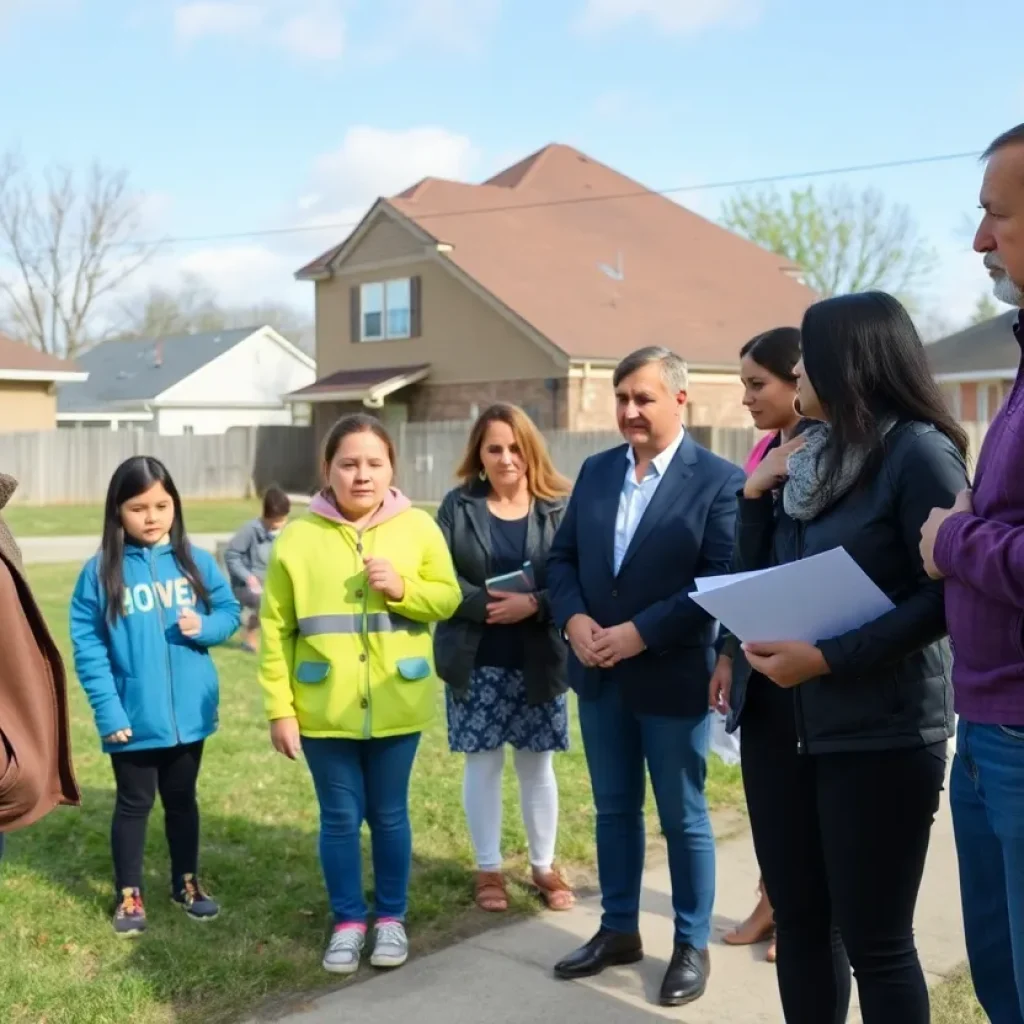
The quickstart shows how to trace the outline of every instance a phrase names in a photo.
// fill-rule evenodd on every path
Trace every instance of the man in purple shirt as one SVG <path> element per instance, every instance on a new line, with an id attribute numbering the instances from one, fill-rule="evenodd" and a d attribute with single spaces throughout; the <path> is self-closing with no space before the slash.
<path id="1" fill-rule="evenodd" d="M 1009 396 L 989 430 L 978 461 L 974 489 L 961 495 L 952 509 L 934 510 L 923 528 L 921 548 L 926 568 L 934 578 L 944 578 L 947 620 L 954 651 L 953 679 L 959 727 L 950 787 L 968 953 L 977 996 L 993 1024 L 1024 1024 L 1024 361 Z M 1024 309 L 1024 123 L 998 137 L 984 154 L 987 164 L 981 192 L 982 220 L 974 243 L 992 277 L 997 298 Z M 1024 311 L 1014 329 L 1024 347 Z"/>

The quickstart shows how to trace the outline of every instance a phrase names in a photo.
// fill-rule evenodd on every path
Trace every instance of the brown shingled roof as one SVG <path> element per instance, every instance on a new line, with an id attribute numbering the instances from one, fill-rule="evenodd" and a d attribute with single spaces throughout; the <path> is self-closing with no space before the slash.
<path id="1" fill-rule="evenodd" d="M 796 269 L 783 260 L 570 147 L 552 144 L 479 185 L 427 178 L 385 203 L 437 240 L 453 247 L 444 256 L 571 358 L 615 359 L 644 344 L 664 344 L 679 351 L 692 365 L 729 366 L 736 364 L 740 346 L 753 335 L 777 325 L 797 325 L 816 294 L 796 279 Z M 344 242 L 299 271 L 298 277 L 315 277 L 329 272 Z M 614 281 L 599 265 L 615 268 L 621 253 L 625 279 Z"/>
<path id="2" fill-rule="evenodd" d="M 55 374 L 75 373 L 79 371 L 74 363 L 43 353 L 0 332 L 0 375 L 5 371 L 28 372 L 42 374 L 51 372 Z"/>

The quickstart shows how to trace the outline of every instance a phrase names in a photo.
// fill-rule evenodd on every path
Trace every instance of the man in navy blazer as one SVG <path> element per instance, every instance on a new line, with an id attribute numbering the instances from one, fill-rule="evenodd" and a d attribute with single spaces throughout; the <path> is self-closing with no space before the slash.
<path id="1" fill-rule="evenodd" d="M 597 845 L 603 916 L 598 935 L 554 967 L 557 977 L 576 978 L 597 974 L 609 965 L 636 962 L 644 956 L 638 923 L 645 845 L 644 817 L 645 767 L 649 771 L 668 851 L 675 919 L 675 948 L 661 991 L 662 1005 L 681 1006 L 702 996 L 710 968 L 708 949 L 715 884 L 714 842 L 704 792 L 709 730 L 707 692 L 714 659 L 715 623 L 690 599 L 696 577 L 730 572 L 738 494 L 744 483 L 741 469 L 701 448 L 682 427 L 688 373 L 683 359 L 665 348 L 641 349 L 623 360 L 613 375 L 618 424 L 627 444 L 591 457 L 583 465 L 548 560 L 547 580 L 552 616 L 571 644 L 569 679 L 579 698 L 579 714 L 597 814 Z"/>

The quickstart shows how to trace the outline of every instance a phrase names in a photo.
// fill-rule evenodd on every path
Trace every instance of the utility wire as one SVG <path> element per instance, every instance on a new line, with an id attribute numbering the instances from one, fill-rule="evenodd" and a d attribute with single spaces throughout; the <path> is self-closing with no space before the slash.
<path id="1" fill-rule="evenodd" d="M 484 215 L 496 213 L 659 196 L 667 196 L 694 192 L 772 184 L 790 181 L 949 162 L 982 156 L 979 150 L 921 157 L 740 179 L 718 181 L 653 190 L 639 189 L 621 193 L 542 200 L 481 208 L 441 211 L 416 215 L 418 220 L 442 219 L 447 217 Z M 358 222 L 329 223 L 190 236 L 176 236 L 146 241 L 127 241 L 116 244 L 120 247 L 145 248 L 251 239 L 329 231 L 339 232 L 356 228 Z"/>

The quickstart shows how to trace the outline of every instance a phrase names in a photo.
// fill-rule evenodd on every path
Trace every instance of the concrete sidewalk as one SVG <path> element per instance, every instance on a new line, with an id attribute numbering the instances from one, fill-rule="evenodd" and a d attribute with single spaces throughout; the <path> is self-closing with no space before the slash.
<path id="1" fill-rule="evenodd" d="M 84 536 L 30 537 L 16 538 L 26 564 L 39 564 L 84 563 L 97 552 L 100 542 L 99 537 L 86 535 Z M 214 553 L 218 543 L 230 541 L 232 533 L 204 534 L 190 534 L 193 545 Z"/>
<path id="2" fill-rule="evenodd" d="M 720 944 L 721 935 L 750 912 L 758 872 L 748 835 L 719 845 L 718 888 L 709 991 L 701 1001 L 679 1010 L 663 1009 L 654 1004 L 671 949 L 672 918 L 667 867 L 661 864 L 647 872 L 641 923 L 648 957 L 638 966 L 610 970 L 598 978 L 572 984 L 552 979 L 551 965 L 597 930 L 600 910 L 596 900 L 583 901 L 572 913 L 548 914 L 482 935 L 438 953 L 413 961 L 399 972 L 336 990 L 283 1019 L 289 1024 L 323 1024 L 371 1019 L 413 1021 L 417 1024 L 517 1024 L 541 1020 L 561 1020 L 591 1024 L 640 1024 L 668 1019 L 696 1024 L 776 1024 L 781 1018 L 773 966 L 763 962 L 764 947 L 733 949 Z M 957 871 L 948 806 L 944 804 L 935 826 L 917 917 L 918 944 L 930 983 L 937 983 L 965 960 Z M 849 1020 L 861 1020 L 854 1007 Z"/>

